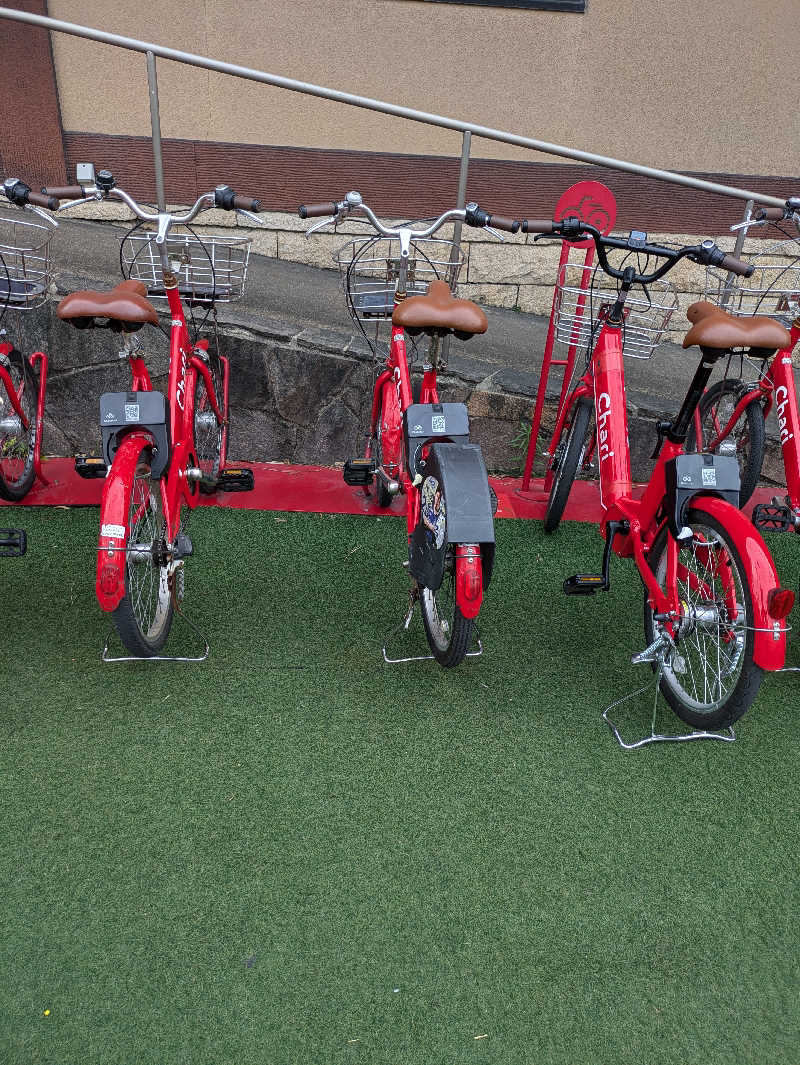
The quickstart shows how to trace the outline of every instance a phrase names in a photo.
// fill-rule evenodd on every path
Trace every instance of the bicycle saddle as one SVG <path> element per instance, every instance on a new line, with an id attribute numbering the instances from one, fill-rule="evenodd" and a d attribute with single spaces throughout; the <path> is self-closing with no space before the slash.
<path id="1" fill-rule="evenodd" d="M 776 350 L 788 347 L 791 343 L 790 334 L 781 324 L 770 318 L 761 316 L 751 317 L 738 317 L 731 315 L 721 308 L 705 301 L 698 301 L 687 308 L 687 317 L 692 324 L 683 342 L 684 349 L 693 345 L 720 350 L 743 347 L 767 350 Z"/>
<path id="2" fill-rule="evenodd" d="M 425 331 L 452 332 L 461 339 L 484 333 L 488 326 L 486 315 L 481 308 L 471 301 L 454 298 L 447 283 L 441 280 L 431 281 L 427 294 L 411 296 L 395 307 L 392 316 L 392 323 L 403 328 L 412 335 Z"/>
<path id="3" fill-rule="evenodd" d="M 129 279 L 119 284 L 109 292 L 82 290 L 71 293 L 60 302 L 57 309 L 58 317 L 82 328 L 96 326 L 95 318 L 107 319 L 109 328 L 115 329 L 114 323 L 124 323 L 134 330 L 146 323 L 157 324 L 158 318 L 156 310 L 148 300 L 146 286 L 140 281 Z"/>

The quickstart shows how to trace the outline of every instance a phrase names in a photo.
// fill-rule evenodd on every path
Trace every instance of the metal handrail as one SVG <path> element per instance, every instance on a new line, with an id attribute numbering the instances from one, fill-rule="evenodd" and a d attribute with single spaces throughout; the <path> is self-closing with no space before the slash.
<path id="1" fill-rule="evenodd" d="M 775 207 L 784 207 L 784 201 L 758 192 L 725 185 L 546 142 L 491 128 L 328 88 L 135 39 L 47 17 L 7 8 L 0 8 L 0 17 L 147 54 L 147 59 L 157 196 L 160 208 L 164 210 L 163 167 L 155 61 L 158 57 L 330 100 L 460 132 L 464 135 L 465 149 L 462 154 L 459 188 L 465 187 L 470 134 L 549 154 L 632 173 L 700 190 Z"/>

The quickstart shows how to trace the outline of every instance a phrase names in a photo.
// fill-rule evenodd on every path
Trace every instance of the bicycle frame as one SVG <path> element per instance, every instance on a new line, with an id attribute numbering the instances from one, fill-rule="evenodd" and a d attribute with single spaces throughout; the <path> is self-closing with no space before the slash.
<path id="1" fill-rule="evenodd" d="M 182 502 L 193 508 L 200 502 L 198 484 L 187 476 L 188 469 L 197 465 L 194 450 L 194 394 L 198 375 L 204 378 L 213 412 L 224 426 L 224 415 L 218 403 L 209 369 L 195 351 L 208 351 L 208 341 L 202 340 L 192 348 L 181 298 L 176 284 L 166 290 L 171 319 L 170 346 L 170 364 L 167 393 L 170 459 L 159 486 L 165 522 L 165 539 L 174 543 L 180 528 L 180 514 Z M 125 588 L 125 550 L 118 545 L 122 528 L 127 542 L 130 498 L 126 486 L 132 484 L 135 467 L 130 469 L 130 463 L 138 458 L 140 447 L 125 450 L 121 447 L 106 479 L 101 510 L 103 518 L 99 540 L 96 591 L 101 607 L 107 611 L 114 610 L 123 597 Z M 152 383 L 143 358 L 131 353 L 132 391 L 152 391 Z M 151 444 L 153 439 L 144 429 L 135 429 L 122 440 Z M 226 357 L 220 357 L 223 369 L 223 406 L 227 409 L 229 366 Z M 226 434 L 223 427 L 223 451 Z"/>
<path id="2" fill-rule="evenodd" d="M 411 535 L 419 520 L 419 495 L 410 478 L 404 455 L 403 415 L 412 402 L 412 395 L 407 355 L 405 332 L 400 326 L 392 326 L 390 346 L 385 368 L 375 381 L 370 427 L 370 437 L 376 437 L 378 418 L 382 419 L 381 432 L 383 468 L 396 468 L 402 491 L 407 500 L 406 514 L 408 535 Z M 425 404 L 439 402 L 435 367 L 426 370 L 423 377 L 419 402 Z M 390 462 L 386 461 L 386 452 L 391 454 Z M 386 387 L 392 382 L 394 387 Z"/>
<path id="3" fill-rule="evenodd" d="M 792 353 L 800 338 L 800 320 L 794 320 L 791 329 L 791 344 L 786 348 L 776 352 L 767 369 L 754 387 L 742 395 L 724 428 L 715 427 L 716 435 L 707 442 L 703 438 L 699 412 L 695 412 L 695 431 L 699 449 L 714 452 L 724 440 L 729 437 L 739 419 L 750 404 L 756 402 L 763 403 L 765 419 L 774 405 L 776 409 L 787 489 L 790 505 L 795 512 L 800 512 L 800 420 L 792 357 Z"/>
<path id="4" fill-rule="evenodd" d="M 41 446 L 48 365 L 48 357 L 40 351 L 31 355 L 28 360 L 33 369 L 38 361 L 40 365 L 40 377 L 37 398 L 37 424 L 34 445 L 34 469 L 36 477 L 44 484 L 50 484 L 48 479 L 43 472 L 41 462 Z M 10 374 L 4 367 L 0 366 L 0 379 L 14 411 L 20 419 L 24 430 L 28 431 L 29 423 L 20 403 L 20 396 L 14 387 Z M 11 343 L 0 343 L 0 354 L 8 356 L 14 348 Z"/>
<path id="5" fill-rule="evenodd" d="M 678 590 L 678 545 L 672 534 L 668 534 L 666 592 L 659 586 L 646 557 L 666 522 L 663 505 L 667 492 L 665 468 L 670 461 L 683 453 L 682 445 L 664 438 L 654 469 L 640 499 L 634 499 L 631 475 L 621 330 L 606 317 L 594 347 L 590 366 L 571 393 L 558 418 L 551 446 L 551 455 L 573 405 L 583 397 L 592 397 L 595 413 L 594 441 L 598 462 L 603 513 L 600 526 L 601 535 L 608 537 L 610 522 L 627 522 L 627 530 L 616 533 L 611 546 L 618 557 L 633 557 L 644 583 L 650 605 L 656 614 L 680 617 L 681 605 Z M 766 671 L 782 668 L 785 655 L 785 625 L 774 622 L 769 613 L 769 594 L 780 586 L 775 566 L 759 533 L 736 508 L 716 497 L 702 494 L 694 499 L 695 504 L 724 524 L 744 564 L 748 567 L 754 617 L 754 662 Z M 549 470 L 544 489 L 549 492 L 554 474 Z M 736 602 L 726 604 L 733 617 L 736 613 Z M 674 625 L 666 624 L 671 636 L 675 636 Z"/>

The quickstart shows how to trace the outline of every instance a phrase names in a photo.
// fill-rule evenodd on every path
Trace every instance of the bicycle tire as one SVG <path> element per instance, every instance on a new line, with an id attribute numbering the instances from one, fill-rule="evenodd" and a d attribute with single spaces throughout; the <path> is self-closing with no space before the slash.
<path id="1" fill-rule="evenodd" d="M 28 432 L 23 431 L 20 419 L 12 407 L 5 388 L 0 385 L 0 424 L 5 427 L 0 428 L 0 497 L 9 501 L 18 501 L 24 498 L 32 486 L 35 478 L 34 458 L 37 423 L 38 384 L 35 372 L 26 358 L 15 348 L 8 354 L 9 371 L 14 388 L 29 424 Z"/>
<path id="2" fill-rule="evenodd" d="M 200 491 L 205 494 L 213 494 L 217 489 L 210 484 L 217 481 L 220 473 L 224 430 L 224 422 L 218 420 L 211 404 L 207 385 L 204 377 L 198 372 L 195 384 L 193 415 L 193 426 L 194 448 L 198 466 L 203 472 L 203 479 L 200 483 Z M 225 417 L 223 387 L 219 363 L 215 362 L 209 366 L 212 382 L 218 407 Z"/>
<path id="3" fill-rule="evenodd" d="M 163 561 L 165 546 L 165 530 L 159 484 L 151 482 L 151 466 L 152 452 L 149 445 L 143 444 L 137 461 L 130 497 L 128 524 L 128 536 L 126 540 L 125 593 L 112 615 L 120 640 L 132 655 L 145 658 L 152 657 L 160 651 L 166 641 L 173 620 L 173 606 L 168 567 Z"/>
<path id="4" fill-rule="evenodd" d="M 764 410 L 757 398 L 746 406 L 730 433 L 717 450 L 721 455 L 726 442 L 734 440 L 740 472 L 740 484 L 739 505 L 743 506 L 748 501 L 758 484 L 764 459 L 766 440 Z M 741 381 L 725 378 L 715 383 L 701 398 L 698 409 L 704 439 L 710 439 L 726 425 L 741 397 Z M 694 419 L 692 419 L 685 446 L 687 452 L 697 452 L 697 444 Z"/>
<path id="5" fill-rule="evenodd" d="M 448 545 L 444 579 L 439 589 L 434 590 L 425 586 L 420 586 L 420 607 L 427 640 L 436 661 L 445 668 L 455 667 L 462 662 L 471 644 L 474 628 L 474 619 L 465 617 L 459 608 L 456 599 L 455 545 Z"/>
<path id="6" fill-rule="evenodd" d="M 678 566 L 679 596 L 684 614 L 676 632 L 675 649 L 661 676 L 660 687 L 666 701 L 681 720 L 694 728 L 715 729 L 729 726 L 743 716 L 757 695 L 764 672 L 753 660 L 754 639 L 752 598 L 746 569 L 738 552 L 722 524 L 699 507 L 687 513 L 687 524 L 693 531 L 692 539 L 679 547 Z M 665 526 L 658 535 L 648 556 L 648 563 L 661 588 L 665 583 L 668 532 Z M 725 624 L 724 581 L 726 572 L 732 581 L 738 610 L 735 624 Z M 662 623 L 655 620 L 645 592 L 644 613 L 644 636 L 649 646 L 662 629 Z M 698 613 L 703 610 L 711 614 L 711 618 L 701 619 Z M 717 592 L 713 602 L 704 585 Z M 691 587 L 690 574 L 696 575 L 695 588 Z M 702 697 L 698 686 L 702 680 Z"/>
<path id="7" fill-rule="evenodd" d="M 586 396 L 574 403 L 571 420 L 564 424 L 559 440 L 550 459 L 548 469 L 553 471 L 554 477 L 547 505 L 544 521 L 544 532 L 552 533 L 558 528 L 564 512 L 571 488 L 582 462 L 586 447 L 593 407 L 592 401 Z"/>

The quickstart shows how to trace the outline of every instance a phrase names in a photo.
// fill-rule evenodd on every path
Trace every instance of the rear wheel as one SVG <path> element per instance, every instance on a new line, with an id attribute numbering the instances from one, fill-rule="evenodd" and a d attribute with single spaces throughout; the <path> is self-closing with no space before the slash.
<path id="1" fill-rule="evenodd" d="M 12 501 L 21 500 L 31 488 L 35 477 L 34 456 L 37 427 L 37 407 L 38 393 L 36 376 L 28 361 L 16 349 L 12 350 L 3 362 L 10 375 L 13 388 L 28 424 L 27 431 L 23 425 L 23 421 L 14 409 L 6 388 L 0 385 L 0 497 Z"/>
<path id="2" fill-rule="evenodd" d="M 765 419 L 761 403 L 756 398 L 747 406 L 731 429 L 730 433 L 715 449 L 715 453 L 722 455 L 735 455 L 739 464 L 740 476 L 740 507 L 746 503 L 757 486 L 760 477 L 765 451 Z M 710 442 L 724 429 L 731 417 L 742 395 L 742 383 L 732 379 L 724 379 L 717 382 L 703 395 L 698 408 L 703 442 Z M 687 436 L 685 451 L 692 452 L 698 451 L 694 418 Z"/>
<path id="3" fill-rule="evenodd" d="M 165 539 L 165 524 L 163 516 L 159 483 L 151 481 L 151 449 L 144 445 L 135 470 L 128 513 L 128 538 L 126 543 L 125 594 L 112 615 L 121 641 L 133 656 L 151 657 L 159 652 L 165 643 L 172 623 L 173 605 L 170 583 L 170 572 Z"/>
<path id="4" fill-rule="evenodd" d="M 679 718 L 695 728 L 714 729 L 731 725 L 747 711 L 759 689 L 764 672 L 753 661 L 754 638 L 752 598 L 746 568 L 726 530 L 717 520 L 700 509 L 689 510 L 686 521 L 692 532 L 691 539 L 679 544 L 677 582 L 681 616 L 673 625 L 675 647 L 667 654 L 660 682 L 661 693 Z M 666 527 L 658 536 L 648 557 L 648 562 L 661 588 L 666 590 L 668 535 Z M 650 645 L 667 629 L 664 622 L 656 619 L 645 594 L 644 619 L 645 638 Z"/>
<path id="5" fill-rule="evenodd" d="M 558 443 L 550 460 L 549 469 L 554 475 L 544 520 L 544 530 L 549 533 L 555 531 L 561 521 L 572 485 L 583 460 L 589 440 L 592 409 L 592 401 L 585 396 L 576 402 L 562 429 Z"/>
<path id="6" fill-rule="evenodd" d="M 452 667 L 462 663 L 471 643 L 474 627 L 474 619 L 466 618 L 459 609 L 456 599 L 455 545 L 447 545 L 444 578 L 440 588 L 436 590 L 420 585 L 420 606 L 427 639 L 435 659 L 444 667 Z"/>

